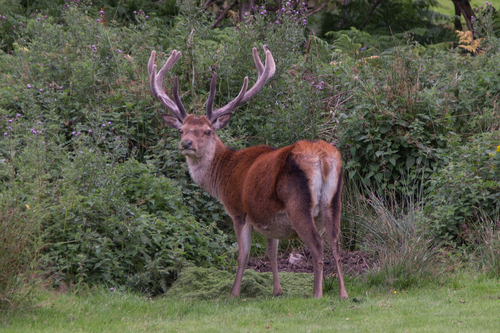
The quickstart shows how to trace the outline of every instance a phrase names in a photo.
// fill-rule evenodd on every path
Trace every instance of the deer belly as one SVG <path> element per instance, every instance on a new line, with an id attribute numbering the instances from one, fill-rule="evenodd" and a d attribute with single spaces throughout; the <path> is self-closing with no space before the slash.
<path id="1" fill-rule="evenodd" d="M 252 221 L 252 225 L 255 231 L 256 231 L 268 238 L 275 239 L 290 239 L 298 237 L 297 233 L 293 228 L 289 219 L 284 211 L 282 211 L 271 217 L 266 221 L 261 221 L 261 223 L 256 223 Z"/>
<path id="2" fill-rule="evenodd" d="M 260 233 L 268 238 L 275 239 L 293 239 L 299 237 L 292 225 L 284 210 L 269 219 L 264 223 L 256 223 L 252 221 L 252 225 L 254 230 Z M 324 223 L 321 214 L 318 209 L 314 215 L 313 213 L 314 221 L 318 233 L 322 234 L 324 230 Z"/>

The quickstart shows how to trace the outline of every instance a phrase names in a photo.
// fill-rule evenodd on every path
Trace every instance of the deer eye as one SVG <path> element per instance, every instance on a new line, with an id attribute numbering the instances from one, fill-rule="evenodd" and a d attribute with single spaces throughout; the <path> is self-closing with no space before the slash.
<path id="1" fill-rule="evenodd" d="M 205 130 L 205 135 L 209 136 L 211 134 L 211 130 L 207 130 L 206 132 Z"/>
<path id="2" fill-rule="evenodd" d="M 179 133 L 182 134 L 183 134 L 184 131 L 181 129 L 179 129 Z"/>

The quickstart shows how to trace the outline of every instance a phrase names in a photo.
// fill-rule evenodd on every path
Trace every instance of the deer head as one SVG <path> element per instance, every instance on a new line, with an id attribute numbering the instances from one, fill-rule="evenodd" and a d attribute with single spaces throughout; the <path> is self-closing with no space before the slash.
<path id="1" fill-rule="evenodd" d="M 248 81 L 248 77 L 245 77 L 242 87 L 236 98 L 226 105 L 215 110 L 213 108 L 216 89 L 216 83 L 217 73 L 213 74 L 210 84 L 210 90 L 209 97 L 206 103 L 206 114 L 200 117 L 187 114 L 179 96 L 178 81 L 177 75 L 174 79 L 173 88 L 173 100 L 166 94 L 162 86 L 162 82 L 165 75 L 175 64 L 181 56 L 181 52 L 174 50 L 158 73 L 155 61 L 156 52 L 152 51 L 148 64 L 148 70 L 150 78 L 151 89 L 153 93 L 171 114 L 161 114 L 164 120 L 170 127 L 178 129 L 181 134 L 181 140 L 179 144 L 179 149 L 188 157 L 196 159 L 207 155 L 207 150 L 212 150 L 218 139 L 214 132 L 225 127 L 228 123 L 234 110 L 239 106 L 245 103 L 258 93 L 263 87 L 269 78 L 274 75 L 276 67 L 271 53 L 268 47 L 264 44 L 265 59 L 265 67 L 260 60 L 256 47 L 252 51 L 254 61 L 258 71 L 258 77 L 253 87 L 247 91 Z"/>

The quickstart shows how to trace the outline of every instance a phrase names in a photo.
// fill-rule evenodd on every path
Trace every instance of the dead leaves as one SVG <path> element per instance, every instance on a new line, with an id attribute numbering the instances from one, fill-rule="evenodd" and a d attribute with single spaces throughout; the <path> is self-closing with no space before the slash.
<path id="1" fill-rule="evenodd" d="M 481 39 L 474 39 L 473 35 L 471 31 L 459 31 L 457 30 L 456 32 L 459 38 L 459 43 L 458 47 L 459 47 L 473 54 L 480 54 L 485 52 L 480 48 L 481 43 Z"/>

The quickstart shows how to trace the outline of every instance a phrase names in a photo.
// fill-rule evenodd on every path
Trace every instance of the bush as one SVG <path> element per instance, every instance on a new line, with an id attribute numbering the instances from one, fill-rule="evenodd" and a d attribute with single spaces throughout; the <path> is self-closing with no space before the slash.
<path id="1" fill-rule="evenodd" d="M 500 131 L 477 135 L 463 145 L 461 141 L 455 141 L 452 152 L 442 156 L 449 160 L 448 164 L 433 174 L 428 184 L 425 211 L 428 215 L 429 222 L 433 232 L 442 239 L 455 243 L 468 243 L 471 230 L 477 228 L 483 217 L 490 220 L 496 220 L 500 213 Z"/>
<path id="2" fill-rule="evenodd" d="M 370 66 L 359 67 L 356 75 L 344 72 L 357 64 L 347 63 L 340 72 L 347 74 L 352 81 L 346 83 L 353 92 L 351 113 L 341 113 L 341 127 L 342 135 L 340 144 L 348 154 L 348 161 L 346 167 L 350 180 L 359 181 L 375 190 L 388 190 L 403 193 L 408 187 L 417 191 L 421 184 L 440 164 L 438 152 L 446 148 L 447 135 L 452 126 L 445 118 L 446 109 L 435 103 L 436 88 L 430 88 L 433 80 L 431 72 L 433 61 L 418 55 L 418 46 L 397 47 L 385 55 L 371 60 Z"/>
<path id="3" fill-rule="evenodd" d="M 55 143 L 55 131 L 37 118 L 33 122 L 20 115 L 12 117 L 2 117 L 1 125 L 6 134 L 0 142 L 0 150 L 5 158 L 1 160 L 5 167 L 0 170 L 0 178 L 5 186 L 1 193 L 6 209 L 20 212 L 21 217 L 33 212 L 39 227 L 36 234 L 29 230 L 23 232 L 24 219 L 15 222 L 10 218 L 11 228 L 5 231 L 19 230 L 19 237 L 27 238 L 21 244 L 30 244 L 41 237 L 42 255 L 41 269 L 56 283 L 70 280 L 92 284 L 105 282 L 115 286 L 127 286 L 149 293 L 164 292 L 183 266 L 190 265 L 229 267 L 233 253 L 227 245 L 227 238 L 213 225 L 203 226 L 194 220 L 185 210 L 179 190 L 171 180 L 156 174 L 152 166 L 140 163 L 131 158 L 124 160 L 125 142 L 109 128 L 109 122 L 89 131 L 74 133 L 68 145 Z M 24 258 L 41 247 L 39 242 L 38 247 L 32 246 L 24 250 L 24 257 L 13 252 L 22 267 Z M 8 278 L 14 278 L 20 272 L 12 270 Z M 31 130 L 24 124 L 34 124 Z"/>
<path id="4" fill-rule="evenodd" d="M 430 9 L 439 3 L 434 0 L 413 1 L 403 0 L 394 0 L 379 2 L 376 8 L 372 8 L 374 2 L 363 0 L 354 0 L 339 5 L 339 9 L 332 11 L 323 11 L 320 26 L 322 36 L 331 31 L 346 30 L 352 28 L 368 31 L 374 36 L 387 37 L 386 41 L 391 44 L 392 37 L 405 33 L 413 33 L 420 44 L 425 45 L 457 40 L 449 24 L 452 19 Z M 375 9 L 369 19 L 367 15 L 372 9 Z M 383 42 L 379 44 L 383 50 L 386 43 Z"/>

